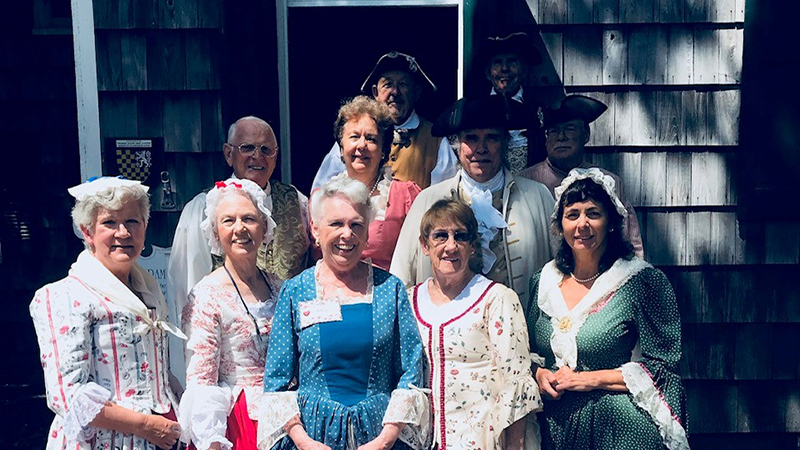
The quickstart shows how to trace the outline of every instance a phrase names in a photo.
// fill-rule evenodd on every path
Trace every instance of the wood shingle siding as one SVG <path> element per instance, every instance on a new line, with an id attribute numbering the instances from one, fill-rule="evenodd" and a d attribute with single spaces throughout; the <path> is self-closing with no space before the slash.
<path id="1" fill-rule="evenodd" d="M 675 289 L 684 326 L 681 371 L 687 387 L 692 448 L 744 449 L 749 448 L 797 448 L 800 425 L 800 361 L 795 347 L 800 340 L 800 293 L 796 281 L 800 268 L 800 224 L 796 221 L 763 221 L 741 225 L 737 216 L 743 189 L 737 168 L 744 153 L 762 150 L 740 148 L 745 16 L 744 0 L 528 0 L 526 4 L 539 26 L 535 28 L 516 16 L 508 20 L 518 27 L 539 31 L 568 93 L 582 93 L 607 103 L 609 110 L 592 125 L 587 159 L 620 175 L 626 197 L 637 208 L 647 259 L 666 272 Z"/>

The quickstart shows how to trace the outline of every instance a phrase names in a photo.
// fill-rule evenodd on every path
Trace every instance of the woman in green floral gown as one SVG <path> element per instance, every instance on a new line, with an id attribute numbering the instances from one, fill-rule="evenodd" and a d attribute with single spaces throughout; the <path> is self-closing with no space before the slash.
<path id="1" fill-rule="evenodd" d="M 680 321 L 674 292 L 664 274 L 644 261 L 633 256 L 632 246 L 623 239 L 622 226 L 627 211 L 615 194 L 613 178 L 596 169 L 574 169 L 555 191 L 556 205 L 551 227 L 559 238 L 557 257 L 531 278 L 531 298 L 527 315 L 532 351 L 539 353 L 534 360 L 536 379 L 545 402 L 544 410 L 539 416 L 543 449 L 571 450 L 592 449 L 688 449 L 684 392 L 676 367 L 680 357 Z"/>

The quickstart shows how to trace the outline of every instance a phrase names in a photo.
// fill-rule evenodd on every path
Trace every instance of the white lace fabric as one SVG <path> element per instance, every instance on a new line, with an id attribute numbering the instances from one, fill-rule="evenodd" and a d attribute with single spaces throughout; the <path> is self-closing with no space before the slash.
<path id="1" fill-rule="evenodd" d="M 80 442 L 86 442 L 92 439 L 99 430 L 95 427 L 91 426 L 90 424 L 100 412 L 105 405 L 112 397 L 112 392 L 93 382 L 89 382 L 80 388 L 73 397 L 69 409 L 64 417 L 63 424 L 63 430 L 68 440 Z"/>
<path id="2" fill-rule="evenodd" d="M 550 317 L 553 330 L 550 343 L 558 367 L 565 365 L 574 369 L 577 365 L 577 335 L 596 305 L 642 270 L 651 266 L 646 262 L 637 258 L 630 261 L 622 259 L 617 260 L 611 268 L 600 276 L 586 295 L 572 310 L 567 309 L 560 291 L 559 285 L 564 275 L 556 267 L 553 260 L 542 268 L 538 294 L 538 305 L 541 310 Z"/>
<path id="3" fill-rule="evenodd" d="M 383 425 L 390 423 L 403 423 L 407 425 L 401 430 L 399 438 L 413 449 L 430 448 L 431 428 L 430 401 L 428 397 L 429 389 L 421 389 L 411 385 L 409 390 L 398 388 L 393 391 L 383 419 Z"/>
<path id="4" fill-rule="evenodd" d="M 258 432 L 257 430 L 258 442 L 257 447 L 261 450 L 269 450 L 281 439 L 287 434 L 283 427 L 293 418 L 300 415 L 296 391 L 288 392 L 274 392 L 264 393 L 263 401 L 271 407 L 265 408 L 260 408 L 258 416 Z"/>
<path id="5" fill-rule="evenodd" d="M 373 304 L 373 298 L 374 283 L 373 276 L 373 268 L 371 260 L 368 258 L 361 262 L 366 264 L 368 268 L 366 294 L 363 296 L 343 296 L 341 289 L 335 290 L 333 295 L 325 296 L 325 291 L 319 279 L 320 267 L 323 260 L 318 260 L 316 264 L 315 271 L 316 299 L 321 300 L 338 302 L 341 306 L 357 304 Z"/>
<path id="6" fill-rule="evenodd" d="M 186 443 L 192 442 L 198 450 L 206 450 L 215 442 L 220 443 L 223 450 L 230 450 L 233 445 L 225 436 L 227 428 L 227 418 L 234 405 L 234 397 L 231 388 L 223 382 L 220 386 L 189 384 L 181 399 L 178 418 L 181 429 L 181 440 Z"/>
<path id="7" fill-rule="evenodd" d="M 689 450 L 688 438 L 685 430 L 675 416 L 647 372 L 639 363 L 630 362 L 619 367 L 626 385 L 632 395 L 636 405 L 647 413 L 656 424 L 665 446 L 670 450 Z"/>

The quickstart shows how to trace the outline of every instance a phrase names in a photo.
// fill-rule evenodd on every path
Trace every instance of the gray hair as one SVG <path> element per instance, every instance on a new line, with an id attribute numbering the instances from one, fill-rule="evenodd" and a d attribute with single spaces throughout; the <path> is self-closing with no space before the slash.
<path id="1" fill-rule="evenodd" d="M 342 197 L 356 208 L 363 207 L 366 211 L 366 227 L 370 224 L 375 217 L 376 212 L 371 200 L 369 189 L 362 182 L 348 178 L 346 175 L 342 174 L 329 180 L 311 194 L 310 207 L 313 222 L 320 224 L 323 213 L 322 207 L 325 200 L 335 197 Z"/>
<path id="2" fill-rule="evenodd" d="M 231 124 L 228 130 L 227 137 L 227 143 L 232 143 L 233 138 L 236 134 L 237 126 L 240 122 L 247 121 L 254 121 L 259 123 L 270 129 L 274 133 L 270 124 L 264 120 L 258 117 L 254 116 L 246 116 L 237 120 Z"/>
<path id="3" fill-rule="evenodd" d="M 255 183 L 250 180 L 231 178 L 223 182 L 219 182 L 206 194 L 205 218 L 201 221 L 200 228 L 209 245 L 212 254 L 223 257 L 224 251 L 218 236 L 217 211 L 219 205 L 224 198 L 234 195 L 240 195 L 250 200 L 260 213 L 260 217 L 265 226 L 264 242 L 268 243 L 272 241 L 275 224 L 271 217 L 271 213 L 266 206 L 267 197 L 264 191 Z"/>
<path id="4" fill-rule="evenodd" d="M 123 186 L 121 187 L 114 187 L 102 190 L 93 195 L 86 196 L 76 201 L 71 213 L 74 225 L 81 228 L 91 229 L 94 225 L 99 207 L 112 211 L 120 210 L 126 202 L 131 201 L 136 202 L 145 227 L 146 227 L 149 221 L 150 203 L 147 192 L 142 186 Z"/>

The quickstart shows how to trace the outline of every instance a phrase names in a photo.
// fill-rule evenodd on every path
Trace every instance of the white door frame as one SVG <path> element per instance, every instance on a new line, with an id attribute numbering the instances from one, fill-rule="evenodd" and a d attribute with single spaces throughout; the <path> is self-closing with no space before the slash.
<path id="1" fill-rule="evenodd" d="M 277 32 L 277 55 L 279 91 L 281 163 L 282 182 L 291 184 L 291 140 L 289 78 L 288 37 L 288 8 L 303 7 L 382 7 L 393 6 L 458 7 L 458 44 L 457 94 L 459 98 L 463 95 L 464 59 L 463 0 L 307 0 L 276 0 Z"/>
<path id="2" fill-rule="evenodd" d="M 91 177 L 102 175 L 102 154 L 100 133 L 98 91 L 93 4 L 93 0 L 71 0 L 71 5 L 73 36 L 76 81 L 77 115 L 80 159 L 80 171 L 81 183 Z"/>

